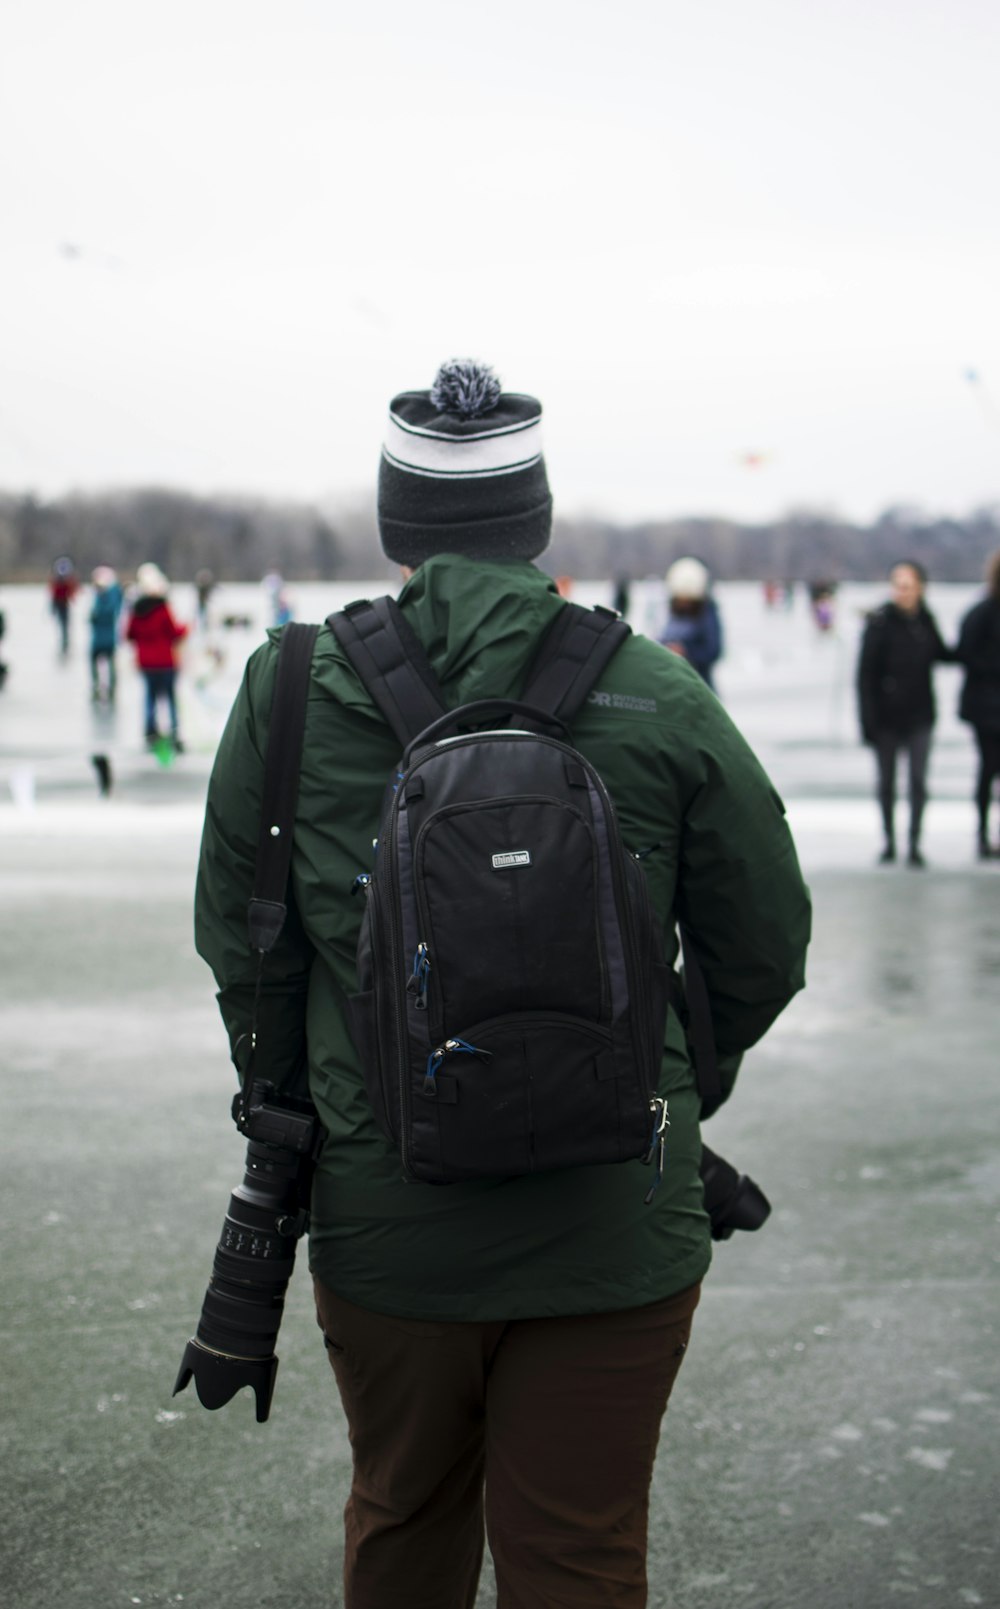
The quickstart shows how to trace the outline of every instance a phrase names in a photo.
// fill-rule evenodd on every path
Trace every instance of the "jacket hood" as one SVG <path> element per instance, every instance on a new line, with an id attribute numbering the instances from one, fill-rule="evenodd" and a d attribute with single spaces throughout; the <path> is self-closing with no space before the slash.
<path id="1" fill-rule="evenodd" d="M 397 600 L 426 647 L 444 689 L 456 703 L 494 696 L 515 696 L 520 689 L 525 665 L 544 630 L 562 605 L 554 581 L 529 561 L 488 561 L 441 553 L 424 562 L 406 584 Z"/>

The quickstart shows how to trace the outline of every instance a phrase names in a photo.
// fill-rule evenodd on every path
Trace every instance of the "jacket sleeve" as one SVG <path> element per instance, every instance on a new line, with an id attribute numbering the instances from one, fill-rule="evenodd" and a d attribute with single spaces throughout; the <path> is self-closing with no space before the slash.
<path id="1" fill-rule="evenodd" d="M 210 965 L 218 986 L 218 1000 L 236 1066 L 242 1075 L 247 1060 L 259 958 L 249 945 L 246 911 L 253 889 L 268 721 L 277 656 L 270 643 L 251 658 L 220 744 L 209 785 L 195 897 L 195 935 L 197 951 Z M 313 950 L 303 931 L 290 887 L 287 896 L 288 912 L 282 933 L 263 963 L 257 1018 L 257 1072 L 286 1088 L 301 1071 L 305 1056 L 305 1012 Z"/>
<path id="2" fill-rule="evenodd" d="M 709 598 L 706 605 L 704 632 L 704 652 L 707 662 L 711 665 L 720 659 L 724 650 L 724 642 L 721 615 L 714 599 Z"/>
<path id="3" fill-rule="evenodd" d="M 179 623 L 168 607 L 166 613 L 166 630 L 165 634 L 172 643 L 184 639 L 188 634 L 188 625 Z"/>
<path id="4" fill-rule="evenodd" d="M 975 606 L 962 621 L 955 657 L 967 670 L 976 676 L 993 681 L 1000 680 L 1000 674 L 996 652 L 991 653 L 988 628 L 988 616 L 983 606 Z"/>
<path id="5" fill-rule="evenodd" d="M 930 624 L 933 636 L 934 646 L 934 662 L 949 663 L 955 663 L 958 659 L 957 649 L 949 648 L 942 638 L 936 619 L 933 615 L 929 615 Z"/>
<path id="6" fill-rule="evenodd" d="M 686 929 L 705 976 L 719 1061 L 723 1101 L 730 1095 L 742 1054 L 758 1041 L 805 982 L 805 957 L 811 930 L 811 906 L 780 799 L 753 754 L 721 706 L 700 749 L 698 783 L 688 801 L 683 819 L 675 910 Z M 715 1106 L 705 1103 L 701 1114 L 708 1117 Z"/>
<path id="7" fill-rule="evenodd" d="M 863 742 L 871 745 L 875 740 L 877 726 L 876 709 L 883 635 L 878 617 L 873 617 L 867 624 L 863 635 L 857 674 L 859 721 Z"/>

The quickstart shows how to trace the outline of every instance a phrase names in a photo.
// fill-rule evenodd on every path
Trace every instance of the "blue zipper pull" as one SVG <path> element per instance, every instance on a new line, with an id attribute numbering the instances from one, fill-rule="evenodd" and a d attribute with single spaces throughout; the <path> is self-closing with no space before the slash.
<path id="1" fill-rule="evenodd" d="M 459 1038 L 449 1038 L 431 1052 L 426 1065 L 423 1091 L 425 1095 L 436 1096 L 436 1075 L 444 1058 L 454 1053 L 470 1054 L 485 1062 L 492 1059 L 492 1053 Z"/>
<path id="2" fill-rule="evenodd" d="M 412 972 L 406 986 L 408 993 L 415 996 L 414 1003 L 415 1009 L 426 1010 L 428 1001 L 429 975 L 431 968 L 427 943 L 421 940 L 414 955 Z"/>
<path id="3" fill-rule="evenodd" d="M 355 878 L 352 883 L 350 891 L 352 897 L 362 890 L 366 892 L 372 880 L 370 873 L 360 873 Z"/>

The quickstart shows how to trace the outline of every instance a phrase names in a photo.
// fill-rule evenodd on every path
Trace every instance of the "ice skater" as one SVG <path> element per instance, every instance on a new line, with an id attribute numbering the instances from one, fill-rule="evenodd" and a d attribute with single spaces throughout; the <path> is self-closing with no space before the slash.
<path id="1" fill-rule="evenodd" d="M 66 658 L 70 648 L 70 624 L 71 606 L 79 590 L 80 585 L 73 560 L 67 556 L 62 556 L 53 561 L 49 582 L 50 606 L 57 623 L 59 635 L 59 650 L 61 657 Z"/>
<path id="2" fill-rule="evenodd" d="M 175 619 L 167 602 L 169 582 L 157 565 L 144 562 L 137 571 L 137 595 L 132 605 L 126 636 L 136 647 L 137 663 L 145 682 L 145 738 L 150 747 L 157 745 L 163 739 L 158 727 L 158 707 L 161 701 L 166 703 L 169 722 L 169 739 L 174 751 L 182 753 L 183 745 L 179 736 L 176 696 L 177 644 L 187 635 L 188 627 Z"/>
<path id="3" fill-rule="evenodd" d="M 119 625 L 123 602 L 123 592 L 114 570 L 107 565 L 95 567 L 92 573 L 94 596 L 89 618 L 91 630 L 90 654 L 91 672 L 91 697 L 94 702 L 114 703 L 117 683 L 116 659 Z"/>

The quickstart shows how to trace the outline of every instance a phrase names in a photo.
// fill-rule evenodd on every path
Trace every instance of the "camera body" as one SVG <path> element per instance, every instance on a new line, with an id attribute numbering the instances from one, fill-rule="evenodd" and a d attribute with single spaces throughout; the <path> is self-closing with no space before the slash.
<path id="1" fill-rule="evenodd" d="M 719 1240 L 729 1239 L 735 1230 L 752 1231 L 761 1227 L 771 1213 L 770 1203 L 758 1185 L 746 1175 L 739 1174 L 733 1165 L 703 1145 L 700 1170 L 703 1187 L 705 1208 L 710 1218 L 712 1239 Z"/>

